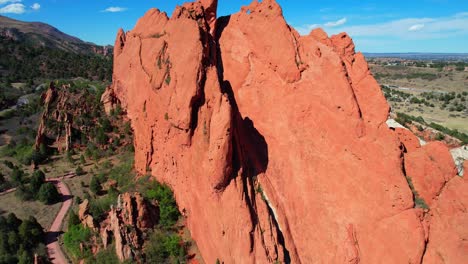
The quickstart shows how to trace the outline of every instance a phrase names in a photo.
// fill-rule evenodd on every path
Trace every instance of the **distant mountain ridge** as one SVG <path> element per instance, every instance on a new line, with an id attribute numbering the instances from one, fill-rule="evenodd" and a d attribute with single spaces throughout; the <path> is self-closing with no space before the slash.
<path id="1" fill-rule="evenodd" d="M 25 22 L 13 19 L 0 15 L 0 36 L 2 36 L 17 41 L 24 42 L 31 45 L 55 49 L 56 48 L 61 50 L 79 54 L 84 54 L 92 53 L 106 55 L 104 56 L 111 55 L 112 51 L 112 46 L 101 46 L 86 42 L 76 37 L 64 33 L 52 26 L 41 22 Z"/>
<path id="2" fill-rule="evenodd" d="M 9 86 L 9 84 L 17 82 L 25 82 L 32 83 L 37 79 L 56 79 L 82 77 L 86 79 L 93 80 L 110 81 L 112 74 L 113 46 L 101 46 L 91 43 L 83 41 L 76 37 L 64 33 L 54 27 L 44 23 L 36 22 L 24 22 L 0 16 L 0 86 Z"/>

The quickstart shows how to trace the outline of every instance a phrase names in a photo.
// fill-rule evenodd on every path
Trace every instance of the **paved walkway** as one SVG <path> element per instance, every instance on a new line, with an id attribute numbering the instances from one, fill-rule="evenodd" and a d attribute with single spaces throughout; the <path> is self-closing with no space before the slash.
<path id="1" fill-rule="evenodd" d="M 76 173 L 71 172 L 62 176 L 62 177 L 46 179 L 47 182 L 51 182 L 57 189 L 62 196 L 62 206 L 59 211 L 48 231 L 47 231 L 45 239 L 47 247 L 47 254 L 51 263 L 58 264 L 64 264 L 69 263 L 58 242 L 58 238 L 62 233 L 62 226 L 68 211 L 72 205 L 73 201 L 71 193 L 66 184 L 61 181 L 66 179 L 70 179 L 76 176 Z M 4 195 L 16 191 L 16 188 L 13 188 L 0 193 L 0 195 Z"/>
<path id="2" fill-rule="evenodd" d="M 9 189 L 2 192 L 0 192 L 0 196 L 8 194 L 13 192 L 16 191 L 16 188 L 11 188 L 13 189 Z"/>
<path id="3" fill-rule="evenodd" d="M 72 205 L 73 197 L 68 187 L 61 181 L 63 180 L 72 178 L 76 176 L 76 173 L 71 172 L 57 178 L 52 178 L 45 180 L 54 184 L 59 192 L 62 196 L 62 205 L 58 213 L 46 235 L 45 242 L 46 240 L 47 252 L 51 263 L 56 264 L 65 264 L 69 263 L 58 242 L 58 238 L 62 233 L 62 228 L 63 222 L 68 211 Z M 0 195 L 4 195 L 16 191 L 16 187 L 2 192 L 0 192 Z"/>
<path id="4" fill-rule="evenodd" d="M 60 177 L 62 178 L 48 179 L 47 181 L 52 183 L 56 186 L 58 191 L 62 194 L 62 206 L 59 211 L 50 228 L 46 235 L 46 243 L 48 256 L 51 263 L 58 264 L 64 264 L 69 263 L 62 250 L 58 241 L 58 237 L 62 232 L 62 228 L 63 222 L 68 211 L 71 207 L 73 199 L 70 191 L 66 185 L 61 180 L 68 177 Z"/>

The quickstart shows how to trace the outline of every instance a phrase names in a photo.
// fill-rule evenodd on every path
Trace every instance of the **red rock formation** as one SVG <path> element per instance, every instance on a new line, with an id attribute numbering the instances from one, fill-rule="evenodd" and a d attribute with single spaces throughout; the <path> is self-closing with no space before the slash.
<path id="1" fill-rule="evenodd" d="M 405 151 L 413 151 L 419 148 L 420 148 L 420 142 L 419 140 L 410 130 L 402 128 L 396 128 L 395 131 L 398 136 L 399 140 L 401 141 L 405 148 Z"/>
<path id="2" fill-rule="evenodd" d="M 188 3 L 176 8 L 171 18 L 155 9 L 148 11 L 132 30 L 126 33 L 119 31 L 115 46 L 113 90 L 126 110 L 135 133 L 135 167 L 141 174 L 150 169 L 153 175 L 173 188 L 180 209 L 186 212 L 188 226 L 206 262 L 213 263 L 218 259 L 227 263 L 272 263 L 276 261 L 290 263 L 381 263 L 420 263 L 425 257 L 427 239 L 431 240 L 428 226 L 432 224 L 420 209 L 414 209 L 414 197 L 405 177 L 402 152 L 425 151 L 385 126 L 389 108 L 361 53 L 355 53 L 353 41 L 345 33 L 330 38 L 321 30 L 316 30 L 307 36 L 301 36 L 285 22 L 280 6 L 274 0 L 263 0 L 242 8 L 239 13 L 217 19 L 213 30 L 213 9 L 217 1 Z M 450 245 L 443 245 L 442 236 L 435 244 L 435 251 L 442 247 L 448 256 L 460 256 L 462 242 L 451 240 Z M 426 169 L 445 159 L 446 149 L 437 148 L 436 159 L 424 159 Z M 444 181 L 459 186 L 444 173 Z M 451 229 L 461 228 L 455 223 L 449 223 Z M 455 214 L 467 215 L 457 208 Z"/>
<path id="3" fill-rule="evenodd" d="M 410 150 L 405 156 L 405 164 L 404 162 L 407 177 L 411 178 L 415 189 L 419 195 L 429 206 L 432 204 L 432 200 L 438 196 L 447 182 L 451 180 L 458 173 L 453 159 L 446 145 L 440 142 L 432 142 L 418 149 Z"/>
<path id="4" fill-rule="evenodd" d="M 113 109 L 114 111 L 115 109 L 119 103 L 119 101 L 116 97 L 112 88 L 111 87 L 107 87 L 101 97 L 101 102 L 107 115 L 110 115 Z"/>
<path id="5" fill-rule="evenodd" d="M 93 218 L 89 213 L 89 202 L 86 198 L 79 206 L 78 216 L 80 221 L 82 224 L 82 225 L 95 231 L 97 230 L 96 225 Z"/>
<path id="6" fill-rule="evenodd" d="M 52 82 L 51 84 L 50 82 L 49 89 L 44 93 L 43 93 L 41 97 L 41 101 L 42 101 L 44 106 L 44 110 L 41 117 L 35 142 L 35 150 L 39 150 L 41 144 L 43 144 L 45 139 L 46 129 L 46 120 L 49 115 L 50 107 L 51 102 L 55 100 L 56 96 L 56 91 L 55 87 Z"/>
<path id="7" fill-rule="evenodd" d="M 44 110 L 41 116 L 35 143 L 35 149 L 39 151 L 41 144 L 53 147 L 62 152 L 71 150 L 73 141 L 73 137 L 72 129 L 82 132 L 85 135 L 89 135 L 90 125 L 84 125 L 82 120 L 85 115 L 94 111 L 94 105 L 89 103 L 92 98 L 86 89 L 79 91 L 70 91 L 71 85 L 63 85 L 60 87 L 55 87 L 53 83 L 50 83 L 49 89 L 43 93 L 41 98 L 44 108 Z"/>
<path id="8" fill-rule="evenodd" d="M 50 132 L 55 129 L 47 127 L 48 120 L 53 120 L 60 123 L 62 125 L 53 132 L 55 135 L 55 144 L 60 151 L 68 151 L 71 149 L 72 125 L 72 117 L 68 111 L 70 106 L 68 103 L 69 97 L 65 90 L 70 88 L 70 86 L 65 85 L 58 92 L 53 83 L 50 83 L 49 89 L 43 94 L 41 98 L 44 105 L 44 111 L 41 117 L 35 144 L 35 149 L 40 150 L 40 145 L 45 143 L 45 139 Z"/>
<path id="9" fill-rule="evenodd" d="M 466 176 L 463 178 L 457 176 L 448 182 L 444 189 L 434 203 L 428 217 L 430 222 L 430 233 L 429 240 L 424 258 L 422 262 L 426 264 L 439 263 L 465 263 L 468 250 L 468 229 L 467 231 L 468 215 L 467 211 L 468 205 L 468 183 Z"/>
<path id="10" fill-rule="evenodd" d="M 446 144 L 451 148 L 456 148 L 462 146 L 463 144 L 460 140 L 449 135 L 443 133 L 437 130 L 427 126 L 419 124 L 415 122 L 413 123 L 415 124 L 409 125 L 409 129 L 416 135 L 420 138 L 427 142 L 436 141 L 440 141 L 444 142 Z M 440 135 L 443 135 L 444 137 L 441 141 Z M 421 128 L 422 126 L 422 131 L 420 130 Z"/>
<path id="11" fill-rule="evenodd" d="M 143 246 L 143 239 L 142 234 L 151 229 L 159 222 L 159 207 L 155 204 L 147 202 L 139 193 L 125 193 L 118 196 L 118 203 L 116 207 L 111 209 L 106 220 L 100 224 L 100 236 L 105 249 L 111 242 L 111 234 L 115 241 L 115 247 L 117 255 L 121 261 L 128 260 L 133 260 L 139 262 L 139 251 L 141 251 Z"/>

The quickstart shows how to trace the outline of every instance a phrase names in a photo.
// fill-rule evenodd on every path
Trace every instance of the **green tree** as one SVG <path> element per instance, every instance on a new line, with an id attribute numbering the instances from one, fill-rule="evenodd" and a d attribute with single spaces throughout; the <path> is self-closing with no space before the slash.
<path id="1" fill-rule="evenodd" d="M 174 198 L 171 190 L 168 186 L 159 184 L 159 183 L 154 181 L 148 186 L 148 190 L 144 194 L 144 196 L 149 199 L 154 199 L 159 202 L 160 212 L 160 220 L 159 224 L 164 228 L 171 228 L 177 221 L 180 215 L 176 202 Z"/>
<path id="2" fill-rule="evenodd" d="M 74 211 L 75 210 L 70 210 L 68 222 L 69 227 L 70 226 L 78 225 L 80 224 L 80 220 L 78 216 Z"/>
<path id="3" fill-rule="evenodd" d="M 182 245 L 182 240 L 178 235 L 174 234 L 166 234 L 158 230 L 156 230 L 150 237 L 148 244 L 145 249 L 146 263 L 166 263 L 170 258 L 174 259 L 178 262 L 184 261 L 186 253 L 185 249 Z"/>
<path id="4" fill-rule="evenodd" d="M 78 175 L 79 176 L 84 174 L 85 172 L 81 166 L 78 166 L 75 171 L 76 175 Z"/>
<path id="5" fill-rule="evenodd" d="M 98 264 L 113 264 L 120 263 L 120 262 L 113 248 L 108 248 L 107 250 L 103 250 L 98 253 L 95 257 L 95 259 L 93 263 Z"/>
<path id="6" fill-rule="evenodd" d="M 15 183 L 18 184 L 22 183 L 24 174 L 24 172 L 20 169 L 16 167 L 12 170 L 11 176 L 11 180 Z"/>
<path id="7" fill-rule="evenodd" d="M 55 187 L 52 183 L 44 183 L 39 190 L 38 197 L 39 201 L 40 201 L 46 204 L 52 204 L 60 200 L 60 195 Z"/>
<path id="8" fill-rule="evenodd" d="M 46 156 L 39 151 L 33 150 L 32 150 L 30 158 L 30 162 L 28 163 L 39 164 L 45 160 L 46 158 Z"/>
<path id="9" fill-rule="evenodd" d="M 15 193 L 15 196 L 19 198 L 20 200 L 25 201 L 33 200 L 35 197 L 35 196 L 31 190 L 30 188 L 21 183 L 22 184 L 19 184 Z M 37 190 L 36 191 L 37 193 Z"/>
<path id="10" fill-rule="evenodd" d="M 26 220 L 24 220 L 18 229 L 18 233 L 21 239 L 24 248 L 28 250 L 32 250 L 37 244 L 43 241 L 44 233 L 42 226 L 37 222 L 36 218 L 35 218 L 31 216 Z"/>
<path id="11" fill-rule="evenodd" d="M 81 154 L 80 157 L 80 162 L 81 164 L 85 164 L 86 162 L 85 158 L 83 154 Z"/>
<path id="12" fill-rule="evenodd" d="M 30 184 L 30 189 L 33 193 L 37 193 L 40 188 L 44 183 L 46 178 L 44 173 L 40 170 L 35 170 L 37 171 L 34 171 L 31 177 Z"/>
<path id="13" fill-rule="evenodd" d="M 80 245 L 87 242 L 91 236 L 91 231 L 81 225 L 76 225 L 69 227 L 63 238 L 65 248 L 66 248 L 74 258 L 78 259 L 83 257 L 88 254 L 90 254 L 89 249 L 85 248 L 82 251 Z"/>
<path id="14" fill-rule="evenodd" d="M 101 120 L 100 118 L 100 123 L 103 130 L 108 133 L 112 131 L 112 126 L 108 118 L 104 117 Z"/>
<path id="15" fill-rule="evenodd" d="M 73 164 L 74 162 L 72 155 L 72 152 L 71 151 L 67 151 L 66 154 L 66 158 L 68 162 Z"/>
<path id="16" fill-rule="evenodd" d="M 20 225 L 21 225 L 22 221 L 23 220 L 18 219 L 14 213 L 9 213 L 6 219 L 7 230 L 17 230 Z"/>
<path id="17" fill-rule="evenodd" d="M 90 190 L 95 194 L 99 194 L 101 192 L 102 188 L 101 184 L 97 178 L 93 176 L 90 183 Z"/>
<path id="18" fill-rule="evenodd" d="M 101 145 L 103 145 L 107 143 L 108 142 L 108 138 L 103 128 L 101 127 L 100 126 L 97 130 L 96 135 L 96 142 Z"/>
<path id="19" fill-rule="evenodd" d="M 130 122 L 126 122 L 124 125 L 124 131 L 123 129 L 124 134 L 129 135 L 132 133 L 132 130 Z"/>
<path id="20" fill-rule="evenodd" d="M 11 251 L 14 252 L 18 250 L 21 242 L 20 238 L 17 232 L 15 231 L 12 231 L 8 232 L 8 245 Z"/>

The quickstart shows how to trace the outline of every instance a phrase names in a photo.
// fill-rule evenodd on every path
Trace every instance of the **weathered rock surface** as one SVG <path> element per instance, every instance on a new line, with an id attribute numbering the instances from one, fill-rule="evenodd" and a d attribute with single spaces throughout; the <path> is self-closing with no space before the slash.
<path id="1" fill-rule="evenodd" d="M 83 121 L 85 116 L 89 116 L 94 110 L 94 105 L 89 103 L 95 98 L 85 89 L 79 91 L 71 90 L 71 85 L 63 85 L 56 87 L 54 83 L 50 83 L 49 88 L 43 93 L 41 98 L 44 108 L 44 110 L 41 116 L 36 138 L 35 143 L 35 149 L 39 151 L 42 144 L 49 147 L 55 148 L 62 152 L 71 151 L 73 142 L 79 140 L 76 136 L 82 134 L 89 137 L 89 131 L 96 125 Z M 72 133 L 78 131 L 80 133 Z"/>
<path id="2" fill-rule="evenodd" d="M 80 221 L 82 224 L 82 225 L 95 231 L 97 230 L 95 222 L 92 216 L 90 215 L 89 210 L 89 202 L 86 198 L 79 206 L 78 216 Z"/>
<path id="3" fill-rule="evenodd" d="M 467 227 L 468 219 L 468 213 L 466 208 L 468 208 L 468 183 L 466 178 L 462 178 L 457 176 L 448 182 L 443 191 L 434 203 L 428 217 L 430 222 L 430 231 L 429 240 L 423 262 L 428 264 L 437 263 L 465 263 L 468 252 L 468 231 Z"/>
<path id="4" fill-rule="evenodd" d="M 459 147 L 463 145 L 462 141 L 449 135 L 443 133 L 437 130 L 432 128 L 425 125 L 414 122 L 414 124 L 410 125 L 409 124 L 409 129 L 416 135 L 423 140 L 428 142 L 435 141 L 439 141 L 440 139 L 439 140 L 440 134 L 444 136 L 442 140 L 445 144 L 446 144 L 451 148 L 455 148 Z M 422 127 L 422 131 L 420 130 Z"/>
<path id="5" fill-rule="evenodd" d="M 119 101 L 116 97 L 112 88 L 111 87 L 107 87 L 101 97 L 101 102 L 107 115 L 110 115 L 113 109 L 114 111 L 118 104 L 119 106 Z"/>
<path id="6" fill-rule="evenodd" d="M 448 149 L 437 146 L 420 148 L 410 136 L 390 130 L 386 124 L 389 107 L 362 54 L 355 53 L 352 39 L 345 33 L 330 37 L 322 30 L 315 30 L 306 36 L 301 36 L 285 22 L 280 6 L 274 0 L 263 0 L 242 8 L 239 13 L 212 21 L 216 1 L 204 1 L 185 4 L 176 8 L 171 18 L 156 9 L 149 10 L 130 32 L 119 31 L 115 46 L 113 90 L 131 120 L 135 136 L 135 168 L 143 174 L 150 170 L 153 175 L 173 188 L 180 210 L 185 212 L 189 229 L 207 263 L 215 263 L 217 259 L 226 263 L 382 263 L 419 263 L 427 258 L 427 241 L 431 241 L 432 232 L 428 231 L 433 221 L 440 222 L 434 243 L 434 251 L 443 250 L 443 254 L 456 260 L 464 254 L 463 240 L 455 240 L 456 235 L 463 238 L 467 227 L 457 220 L 466 217 L 461 205 L 446 211 L 453 201 L 449 198 L 443 199 L 448 186 L 453 185 L 453 195 L 467 188 L 454 179 L 447 159 Z M 446 187 L 428 188 L 427 197 L 436 198 L 430 210 L 440 210 L 439 219 L 415 208 L 414 196 L 405 177 L 405 162 L 410 155 L 421 156 L 425 168 L 439 168 L 438 174 L 430 177 L 438 184 L 448 182 Z M 445 244 L 443 230 L 452 230 L 457 233 Z"/>
<path id="7" fill-rule="evenodd" d="M 464 176 L 465 174 L 464 163 L 465 165 L 467 160 L 468 162 L 468 145 L 465 145 L 465 146 L 457 148 L 451 149 L 450 151 L 454 159 L 458 170 L 458 174 L 461 176 Z"/>
<path id="8" fill-rule="evenodd" d="M 410 150 L 405 156 L 405 168 L 407 177 L 411 178 L 414 185 L 414 187 L 420 196 L 429 205 L 431 204 L 433 199 L 440 194 L 442 189 L 448 181 L 458 174 L 454 161 L 446 145 L 440 142 L 431 142 L 426 145 L 418 149 Z"/>
<path id="9" fill-rule="evenodd" d="M 89 212 L 89 200 L 84 200 L 79 207 L 79 218 L 83 226 L 87 227 L 99 233 L 100 239 L 93 237 L 94 244 L 93 247 L 93 252 L 96 253 L 102 248 L 106 249 L 114 240 L 115 244 L 115 251 L 120 261 L 131 260 L 141 264 L 141 254 L 146 235 L 159 221 L 159 207 L 156 201 L 150 202 L 144 199 L 140 193 L 125 193 L 118 196 L 118 202 L 116 206 L 111 208 L 106 217 L 102 222 L 96 224 Z M 103 243 L 96 243 L 99 240 Z"/>
<path id="10" fill-rule="evenodd" d="M 399 139 L 402 143 L 405 148 L 405 151 L 410 152 L 414 151 L 419 148 L 421 147 L 420 141 L 410 130 L 403 128 L 395 128 L 395 131 L 398 136 Z"/>
<path id="11" fill-rule="evenodd" d="M 145 232 L 153 228 L 159 222 L 159 208 L 157 204 L 148 202 L 138 193 L 125 193 L 118 196 L 118 203 L 116 207 L 112 208 L 107 217 L 100 225 L 99 231 L 103 247 L 107 248 L 111 242 L 112 237 L 115 242 L 115 247 L 116 253 L 121 261 L 128 260 L 132 260 L 139 263 L 140 259 L 140 255 L 143 245 Z"/>

